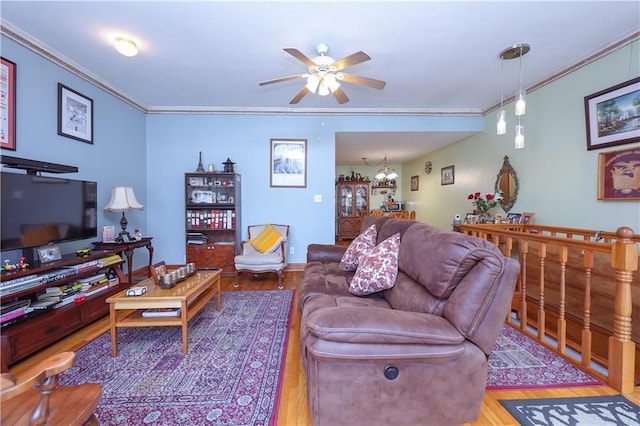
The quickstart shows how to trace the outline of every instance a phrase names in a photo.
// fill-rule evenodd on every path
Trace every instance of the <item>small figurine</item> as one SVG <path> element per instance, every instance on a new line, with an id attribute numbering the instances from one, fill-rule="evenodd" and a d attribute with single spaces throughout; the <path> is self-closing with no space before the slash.
<path id="1" fill-rule="evenodd" d="M 19 263 L 16 265 L 18 270 L 25 270 L 29 268 L 29 264 L 27 263 L 26 262 L 26 257 L 22 256 L 24 257 L 20 257 Z"/>
<path id="2" fill-rule="evenodd" d="M 4 271 L 7 272 L 12 272 L 16 270 L 16 265 L 12 264 L 11 264 L 9 259 L 6 259 L 4 262 Z"/>
<path id="3" fill-rule="evenodd" d="M 88 248 L 83 248 L 76 251 L 76 256 L 79 257 L 88 257 L 90 254 L 90 249 Z"/>
<path id="4" fill-rule="evenodd" d="M 142 235 L 141 233 L 137 228 L 134 233 L 134 239 L 137 241 L 141 241 L 142 239 Z"/>

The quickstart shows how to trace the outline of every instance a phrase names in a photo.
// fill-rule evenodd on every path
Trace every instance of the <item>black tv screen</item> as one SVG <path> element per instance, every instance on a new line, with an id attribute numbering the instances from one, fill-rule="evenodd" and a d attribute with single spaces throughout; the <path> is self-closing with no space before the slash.
<path id="1" fill-rule="evenodd" d="M 97 237 L 97 182 L 15 173 L 2 172 L 0 176 L 1 202 L 0 247 L 1 251 L 36 247 L 49 244 Z"/>

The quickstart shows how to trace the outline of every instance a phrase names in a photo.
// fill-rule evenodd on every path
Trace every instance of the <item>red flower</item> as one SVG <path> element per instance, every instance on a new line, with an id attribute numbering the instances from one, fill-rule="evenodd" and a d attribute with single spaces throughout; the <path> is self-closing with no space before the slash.
<path id="1" fill-rule="evenodd" d="M 488 201 L 490 201 L 494 199 L 494 195 L 492 194 L 487 194 L 486 197 Z"/>
<path id="2" fill-rule="evenodd" d="M 474 196 L 475 200 L 476 199 L 480 198 L 481 194 L 480 192 L 476 192 Z"/>
<path id="3" fill-rule="evenodd" d="M 469 194 L 468 198 L 469 200 L 474 199 L 474 194 Z"/>

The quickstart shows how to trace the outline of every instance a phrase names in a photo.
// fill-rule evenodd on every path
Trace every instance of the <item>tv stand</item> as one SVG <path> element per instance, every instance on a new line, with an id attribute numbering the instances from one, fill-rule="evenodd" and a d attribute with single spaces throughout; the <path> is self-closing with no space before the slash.
<path id="1" fill-rule="evenodd" d="M 33 312 L 19 319 L 16 323 L 5 325 L 1 328 L 0 339 L 1 373 L 8 372 L 8 366 L 32 354 L 67 335 L 108 314 L 109 310 L 105 300 L 112 295 L 129 287 L 131 283 L 121 270 L 122 261 L 117 250 L 96 251 L 88 257 L 76 257 L 75 254 L 63 256 L 63 260 L 41 264 L 37 262 L 30 269 L 9 274 L 3 273 L 0 277 L 1 285 L 0 299 L 3 304 L 16 300 L 35 300 L 37 295 L 49 287 L 56 287 L 112 269 L 118 278 L 118 282 L 97 293 L 90 295 L 80 303 L 73 303 L 54 309 L 49 309 L 32 317 Z M 37 281 L 34 285 L 21 286 L 16 290 L 9 290 L 11 283 L 18 279 L 24 279 L 26 283 L 30 277 L 37 277 Z M 40 278 L 65 268 L 75 271 L 48 281 Z M 113 263 L 99 262 L 110 257 Z M 114 260 L 113 255 L 119 259 Z"/>

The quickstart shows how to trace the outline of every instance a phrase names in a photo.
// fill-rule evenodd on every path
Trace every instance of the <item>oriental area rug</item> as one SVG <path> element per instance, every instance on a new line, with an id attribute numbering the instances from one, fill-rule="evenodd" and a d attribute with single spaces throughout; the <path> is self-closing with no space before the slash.
<path id="1" fill-rule="evenodd" d="M 578 368 L 538 342 L 509 326 L 505 325 L 500 334 L 488 361 L 487 390 L 500 390 L 534 388 L 548 388 L 586 386 L 600 386 L 605 384 L 601 381 Z"/>
<path id="2" fill-rule="evenodd" d="M 112 358 L 110 331 L 105 333 L 77 351 L 75 365 L 60 376 L 61 385 L 73 385 L 88 382 L 101 383 L 103 395 L 95 415 L 101 425 L 142 425 L 211 424 L 262 425 L 275 424 L 277 414 L 279 389 L 284 369 L 290 317 L 294 292 L 290 290 L 223 292 L 221 312 L 215 310 L 215 301 L 210 301 L 188 324 L 188 355 L 182 355 L 181 327 L 118 328 L 118 357 Z"/>
<path id="3" fill-rule="evenodd" d="M 551 426 L 582 425 L 613 425 L 617 426 L 624 425 L 640 425 L 640 407 L 620 395 L 612 396 L 603 396 L 539 399 L 507 400 L 500 400 L 500 402 L 519 423 L 524 426 Z"/>

